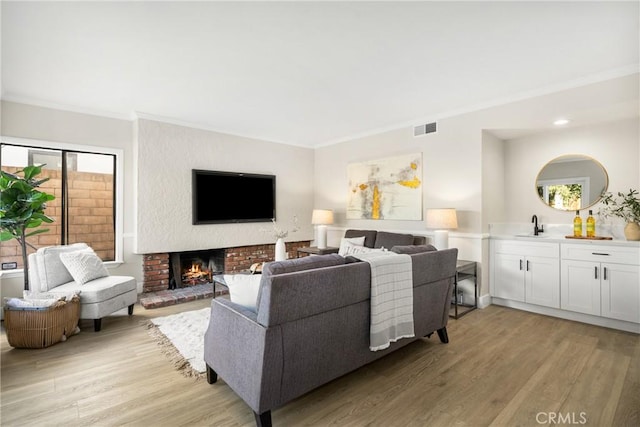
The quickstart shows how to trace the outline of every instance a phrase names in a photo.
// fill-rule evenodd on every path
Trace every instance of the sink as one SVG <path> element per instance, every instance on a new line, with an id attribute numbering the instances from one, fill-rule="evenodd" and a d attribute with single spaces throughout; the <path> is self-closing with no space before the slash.
<path id="1" fill-rule="evenodd" d="M 546 238 L 550 237 L 550 236 L 542 234 L 537 235 L 537 236 L 532 233 L 522 233 L 518 234 L 515 234 L 515 237 L 519 237 L 536 238 Z"/>

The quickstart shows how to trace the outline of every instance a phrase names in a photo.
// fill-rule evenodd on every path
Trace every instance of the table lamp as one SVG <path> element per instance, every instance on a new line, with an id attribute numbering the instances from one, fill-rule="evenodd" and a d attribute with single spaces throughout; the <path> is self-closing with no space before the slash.
<path id="1" fill-rule="evenodd" d="M 325 249 L 327 246 L 326 242 L 327 232 L 327 225 L 333 223 L 333 210 L 328 210 L 314 209 L 312 215 L 312 224 L 317 226 L 317 247 L 320 249 Z"/>
<path id="2" fill-rule="evenodd" d="M 456 229 L 458 226 L 457 221 L 456 210 L 453 208 L 438 208 L 436 209 L 427 209 L 426 214 L 426 227 L 430 229 L 434 229 L 434 246 L 438 249 L 447 249 L 449 246 L 449 242 L 448 229 Z"/>

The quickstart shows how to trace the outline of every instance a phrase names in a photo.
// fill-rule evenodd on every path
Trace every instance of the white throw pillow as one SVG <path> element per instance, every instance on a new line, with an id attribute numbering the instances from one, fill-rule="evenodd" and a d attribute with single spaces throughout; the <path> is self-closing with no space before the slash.
<path id="1" fill-rule="evenodd" d="M 79 251 L 60 254 L 60 259 L 71 275 L 74 281 L 80 285 L 82 285 L 92 280 L 99 278 L 108 276 L 109 274 L 102 261 L 90 247 L 88 249 Z"/>
<path id="2" fill-rule="evenodd" d="M 338 254 L 342 256 L 346 256 L 350 254 L 354 246 L 364 247 L 365 235 L 360 237 L 348 238 L 342 238 L 341 241 L 339 250 Z"/>
<path id="3" fill-rule="evenodd" d="M 375 252 L 386 252 L 388 251 L 384 248 L 371 248 L 363 246 L 358 246 L 354 245 L 350 247 L 349 247 L 345 256 L 352 255 Z"/>
<path id="4" fill-rule="evenodd" d="M 256 304 L 261 280 L 261 275 L 237 274 L 224 274 L 224 280 L 229 290 L 231 301 L 237 304 L 256 312 L 257 310 Z"/>

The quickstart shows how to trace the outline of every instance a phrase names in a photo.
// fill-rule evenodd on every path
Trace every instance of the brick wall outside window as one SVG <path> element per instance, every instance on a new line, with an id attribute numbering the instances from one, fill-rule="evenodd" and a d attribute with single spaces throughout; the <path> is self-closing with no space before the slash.
<path id="1" fill-rule="evenodd" d="M 104 261 L 111 261 L 115 259 L 115 240 L 113 206 L 113 176 L 108 174 L 77 172 L 70 171 L 68 175 L 69 187 L 69 243 L 84 242 L 94 249 L 97 255 Z M 38 189 L 52 195 L 57 198 L 47 203 L 45 213 L 55 220 L 50 224 L 43 224 L 40 228 L 47 228 L 49 232 L 29 237 L 26 241 L 37 248 L 61 244 L 62 195 L 61 182 L 61 171 L 44 169 L 39 177 L 49 177 L 50 180 L 42 184 Z M 18 262 L 18 269 L 23 267 L 20 247 L 17 241 L 15 239 L 0 243 L 0 256 L 1 262 Z M 2 167 L 6 172 L 13 173 L 22 168 L 8 167 Z M 34 252 L 33 248 L 28 248 L 28 253 Z"/>

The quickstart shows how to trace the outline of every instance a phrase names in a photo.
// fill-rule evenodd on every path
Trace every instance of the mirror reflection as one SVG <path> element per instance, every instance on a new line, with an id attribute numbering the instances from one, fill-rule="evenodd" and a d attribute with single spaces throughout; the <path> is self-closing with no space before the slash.
<path id="1" fill-rule="evenodd" d="M 595 160 L 587 156 L 581 155 L 565 155 L 552 160 L 543 167 L 536 178 L 536 185 L 538 194 L 543 203 L 558 210 L 573 211 L 587 208 L 595 204 L 600 200 L 602 193 L 606 191 L 608 186 L 608 176 L 603 166 Z"/>

